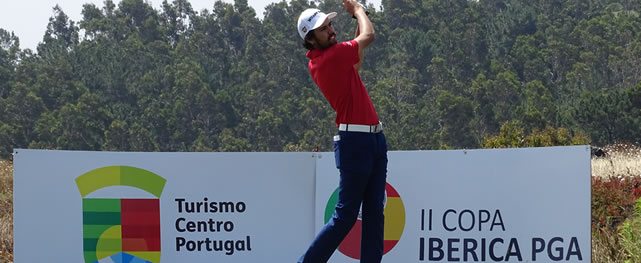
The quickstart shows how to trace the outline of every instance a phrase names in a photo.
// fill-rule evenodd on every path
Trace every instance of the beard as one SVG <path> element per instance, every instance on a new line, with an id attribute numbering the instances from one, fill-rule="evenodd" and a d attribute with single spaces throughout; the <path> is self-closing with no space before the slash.
<path id="1" fill-rule="evenodd" d="M 330 47 L 337 43 L 336 34 L 337 33 L 332 33 L 332 34 L 328 36 L 327 40 L 322 42 L 317 40 L 318 45 L 319 49 L 325 49 Z"/>

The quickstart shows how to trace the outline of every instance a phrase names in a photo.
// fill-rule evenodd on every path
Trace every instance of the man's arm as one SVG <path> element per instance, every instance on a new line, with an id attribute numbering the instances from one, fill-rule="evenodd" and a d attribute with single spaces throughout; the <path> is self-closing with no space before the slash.
<path id="1" fill-rule="evenodd" d="M 363 62 L 364 54 L 364 52 L 362 48 L 361 49 L 359 44 L 359 62 L 355 65 L 354 66 L 358 72 Z M 356 27 L 354 39 L 358 37 L 360 33 L 359 26 L 357 25 Z"/>
<path id="2" fill-rule="evenodd" d="M 365 8 L 355 0 L 343 0 L 344 7 L 352 16 L 356 17 L 358 24 L 356 32 L 356 36 L 354 40 L 358 42 L 359 50 L 359 62 L 356 66 L 357 71 L 359 69 L 363 59 L 363 51 L 368 45 L 374 41 L 375 37 L 373 25 L 369 19 L 365 11 Z"/>

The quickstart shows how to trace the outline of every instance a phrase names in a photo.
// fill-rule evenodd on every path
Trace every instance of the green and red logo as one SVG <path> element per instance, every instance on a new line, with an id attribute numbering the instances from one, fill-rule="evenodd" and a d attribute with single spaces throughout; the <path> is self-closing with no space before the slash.
<path id="1" fill-rule="evenodd" d="M 76 183 L 83 199 L 82 203 L 83 231 L 83 247 L 85 263 L 159 263 L 161 250 L 160 227 L 160 196 L 166 183 L 165 179 L 147 170 L 128 166 L 107 166 L 90 171 L 76 178 Z M 88 195 L 98 190 L 112 186 L 128 186 L 143 190 L 151 194 L 157 198 L 120 199 L 112 198 L 89 198 Z"/>
<path id="2" fill-rule="evenodd" d="M 392 250 L 399 241 L 403 232 L 405 224 L 405 209 L 401 198 L 397 191 L 388 183 L 386 183 L 385 191 L 386 195 L 384 211 L 385 220 L 384 235 L 384 248 L 383 253 L 385 254 Z M 358 219 L 348 234 L 339 246 L 338 250 L 343 254 L 354 259 L 360 259 L 360 250 L 362 226 L 362 220 L 359 212 Z M 331 218 L 338 200 L 338 189 L 336 189 L 331 196 L 326 205 L 324 220 L 326 224 Z"/>

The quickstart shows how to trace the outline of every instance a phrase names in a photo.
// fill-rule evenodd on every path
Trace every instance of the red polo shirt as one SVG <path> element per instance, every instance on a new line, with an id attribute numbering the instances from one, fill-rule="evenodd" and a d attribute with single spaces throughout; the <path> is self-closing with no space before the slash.
<path id="1" fill-rule="evenodd" d="M 308 67 L 313 80 L 318 86 L 336 113 L 336 124 L 352 124 L 375 125 L 379 123 L 378 117 L 372 102 L 363 84 L 357 71 L 353 66 L 359 62 L 358 47 L 358 42 L 352 39 L 351 41 L 338 43 L 324 50 L 312 50 L 307 53 L 307 57 L 310 59 Z"/>

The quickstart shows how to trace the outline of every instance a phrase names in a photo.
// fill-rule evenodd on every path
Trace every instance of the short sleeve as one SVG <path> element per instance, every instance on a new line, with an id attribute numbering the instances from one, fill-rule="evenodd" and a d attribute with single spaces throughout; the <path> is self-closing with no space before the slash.
<path id="1" fill-rule="evenodd" d="M 358 42 L 354 40 L 350 40 L 352 41 L 342 42 L 337 44 L 335 49 L 337 53 L 339 60 L 344 63 L 349 63 L 350 65 L 354 65 L 358 63 L 360 59 L 358 50 L 359 52 Z"/>

